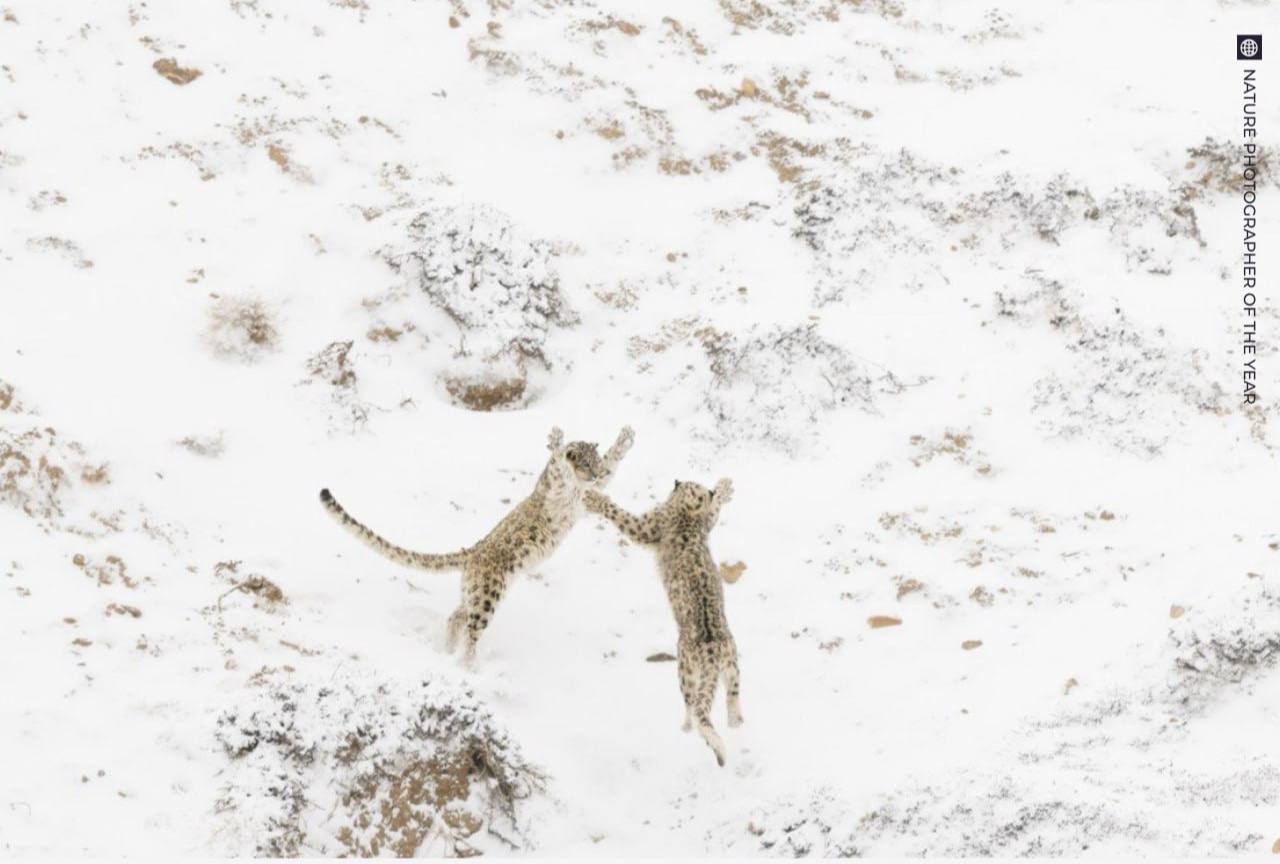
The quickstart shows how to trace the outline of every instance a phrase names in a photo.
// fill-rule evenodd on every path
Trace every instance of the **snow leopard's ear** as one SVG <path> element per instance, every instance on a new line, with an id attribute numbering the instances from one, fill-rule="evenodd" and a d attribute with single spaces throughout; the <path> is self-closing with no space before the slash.
<path id="1" fill-rule="evenodd" d="M 548 438 L 548 442 L 547 449 L 552 452 L 559 450 L 563 444 L 564 436 L 560 427 L 556 426 L 551 429 Z"/>

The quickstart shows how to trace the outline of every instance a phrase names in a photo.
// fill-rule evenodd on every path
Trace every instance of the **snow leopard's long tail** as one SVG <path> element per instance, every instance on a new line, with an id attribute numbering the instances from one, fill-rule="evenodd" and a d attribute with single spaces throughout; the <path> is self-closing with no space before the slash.
<path id="1" fill-rule="evenodd" d="M 326 488 L 320 491 L 320 501 L 325 508 L 342 527 L 371 548 L 388 558 L 401 564 L 426 570 L 462 569 L 470 554 L 470 549 L 448 554 L 427 554 L 406 549 L 387 540 L 350 515 Z"/>

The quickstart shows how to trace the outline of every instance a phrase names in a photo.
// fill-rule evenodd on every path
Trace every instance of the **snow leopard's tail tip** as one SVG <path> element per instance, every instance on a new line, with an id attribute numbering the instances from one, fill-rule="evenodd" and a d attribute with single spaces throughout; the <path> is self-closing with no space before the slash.
<path id="1" fill-rule="evenodd" d="M 330 514 L 341 521 L 345 522 L 350 519 L 345 510 L 339 503 L 328 488 L 322 488 L 319 493 L 319 499 L 321 504 Z"/>

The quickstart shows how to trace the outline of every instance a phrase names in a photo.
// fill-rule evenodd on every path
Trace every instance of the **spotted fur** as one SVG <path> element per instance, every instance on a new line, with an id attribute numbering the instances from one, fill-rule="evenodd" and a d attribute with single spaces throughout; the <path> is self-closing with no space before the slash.
<path id="1" fill-rule="evenodd" d="M 656 550 L 663 584 L 678 627 L 677 660 L 680 689 L 687 709 L 683 727 L 687 732 L 694 723 L 722 767 L 725 763 L 725 746 L 710 721 L 710 710 L 718 683 L 724 681 L 729 726 L 736 727 L 742 723 L 739 695 L 739 671 L 736 648 L 725 617 L 722 581 L 706 542 L 723 505 L 732 498 L 732 482 L 723 478 L 712 491 L 696 483 L 677 481 L 666 502 L 640 517 L 619 508 L 605 495 L 591 488 L 584 493 L 585 508 L 610 520 L 633 542 Z"/>
<path id="2" fill-rule="evenodd" d="M 477 643 L 513 577 L 545 560 L 558 546 L 582 512 L 581 497 L 586 487 L 606 484 L 633 443 L 635 433 L 626 426 L 602 459 L 595 443 L 573 442 L 565 446 L 560 428 L 553 429 L 547 442 L 551 455 L 531 494 L 506 515 L 485 537 L 471 547 L 447 554 L 430 554 L 413 551 L 388 541 L 350 515 L 325 488 L 319 493 L 322 505 L 344 528 L 379 553 L 401 564 L 428 570 L 462 569 L 462 601 L 448 619 L 448 650 L 453 651 L 464 628 L 466 636 L 465 658 L 469 664 L 474 660 Z"/>

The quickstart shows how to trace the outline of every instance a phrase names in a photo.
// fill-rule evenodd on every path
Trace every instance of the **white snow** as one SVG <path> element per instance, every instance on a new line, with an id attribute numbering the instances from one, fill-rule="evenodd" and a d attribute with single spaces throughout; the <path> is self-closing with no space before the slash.
<path id="1" fill-rule="evenodd" d="M 171 0 L 110 4 L 0 0 L 0 710 L 0 851 L 7 855 L 226 855 L 268 850 L 271 775 L 307 799 L 299 852 L 336 855 L 334 804 L 361 774 L 333 760 L 344 730 L 380 721 L 379 783 L 405 769 L 424 682 L 547 775 L 503 824 L 478 783 L 458 805 L 487 818 L 468 842 L 486 853 L 585 856 L 751 855 L 1230 854 L 1267 852 L 1277 840 L 1280 550 L 1274 295 L 1261 291 L 1260 406 L 1241 407 L 1238 163 L 1240 65 L 1230 55 L 1235 32 L 1262 32 L 1275 7 L 1257 2 L 1016 4 L 891 0 L 625 2 Z M 728 730 L 719 699 L 714 719 L 729 748 L 724 770 L 682 721 L 674 665 L 644 659 L 674 648 L 674 626 L 650 555 L 587 516 L 550 560 L 507 592 L 469 672 L 442 650 L 458 577 L 403 570 L 336 531 L 315 498 L 325 485 L 365 523 L 407 547 L 441 553 L 475 541 L 535 483 L 551 426 L 606 447 L 625 423 L 638 435 L 608 492 L 633 512 L 654 506 L 677 478 L 736 485 L 710 542 L 717 560 L 748 565 L 725 599 L 741 658 L 745 726 Z M 279 693 L 298 695 L 297 737 L 327 755 L 305 764 L 274 748 L 234 758 L 225 718 L 277 711 Z M 1276 237 L 1278 106 L 1261 63 L 1262 238 Z M 466 410 L 456 388 L 518 381 L 519 393 L 493 411 Z M 435 836 L 419 853 L 457 851 Z"/>

